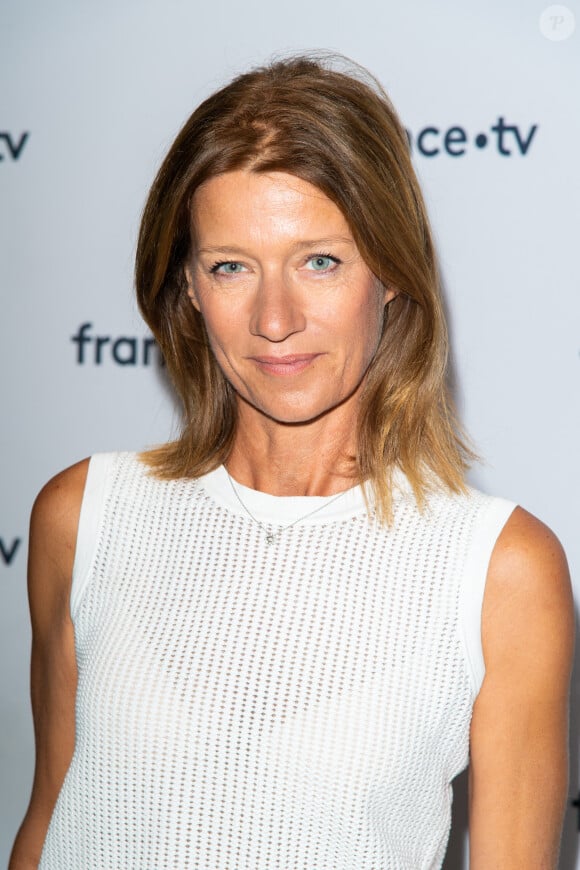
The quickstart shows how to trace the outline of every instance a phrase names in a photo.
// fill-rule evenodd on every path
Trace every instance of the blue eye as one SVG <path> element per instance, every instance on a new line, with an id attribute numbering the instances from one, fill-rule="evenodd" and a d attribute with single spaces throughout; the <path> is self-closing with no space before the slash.
<path id="1" fill-rule="evenodd" d="M 308 264 L 312 270 L 321 272 L 329 270 L 340 262 L 338 259 L 329 255 L 316 255 L 308 258 Z"/>
<path id="2" fill-rule="evenodd" d="M 210 269 L 211 274 L 219 273 L 231 275 L 241 272 L 244 268 L 241 263 L 233 261 L 221 261 L 215 263 Z"/>

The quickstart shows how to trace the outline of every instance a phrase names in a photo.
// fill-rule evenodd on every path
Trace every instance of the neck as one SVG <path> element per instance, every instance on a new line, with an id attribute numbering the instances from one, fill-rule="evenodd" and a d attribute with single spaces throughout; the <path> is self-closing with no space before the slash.
<path id="1" fill-rule="evenodd" d="M 355 452 L 355 427 L 351 423 L 348 427 L 337 426 L 335 421 L 325 417 L 303 424 L 284 425 L 264 417 L 257 426 L 255 420 L 248 421 L 243 411 L 239 417 L 237 430 L 232 451 L 226 463 L 227 470 L 236 481 L 251 488 L 274 495 L 289 496 L 327 496 L 339 493 L 352 487 L 356 482 L 355 464 L 353 459 Z"/>

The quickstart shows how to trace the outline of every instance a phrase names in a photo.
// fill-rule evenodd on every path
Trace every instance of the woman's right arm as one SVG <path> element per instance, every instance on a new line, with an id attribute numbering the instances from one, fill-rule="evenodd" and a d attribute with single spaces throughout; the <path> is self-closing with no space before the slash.
<path id="1" fill-rule="evenodd" d="M 31 516 L 28 570 L 28 588 L 32 629 L 31 694 L 36 746 L 36 763 L 31 797 L 28 809 L 15 841 L 8 870 L 31 870 L 37 868 L 52 812 L 73 753 L 75 732 L 74 711 L 77 678 L 73 627 L 70 614 L 71 579 L 80 511 L 89 460 L 83 460 L 55 477 L 41 490 L 35 502 Z"/>

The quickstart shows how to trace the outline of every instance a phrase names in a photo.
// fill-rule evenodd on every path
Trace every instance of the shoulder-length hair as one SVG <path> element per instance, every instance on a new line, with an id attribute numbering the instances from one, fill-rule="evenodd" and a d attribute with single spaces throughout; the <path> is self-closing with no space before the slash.
<path id="1" fill-rule="evenodd" d="M 183 425 L 180 438 L 142 454 L 156 475 L 165 478 L 198 477 L 226 461 L 232 446 L 237 421 L 235 393 L 212 356 L 203 320 L 188 298 L 184 266 L 191 252 L 191 201 L 196 190 L 208 179 L 239 168 L 257 172 L 286 172 L 315 185 L 342 210 L 365 263 L 383 285 L 399 291 L 388 307 L 379 347 L 366 375 L 359 413 L 355 477 L 372 485 L 380 517 L 390 520 L 393 469 L 400 468 L 408 477 L 420 504 L 434 483 L 460 492 L 471 453 L 461 434 L 447 388 L 446 373 L 448 342 L 433 244 L 424 202 L 410 159 L 407 135 L 382 87 L 365 71 L 353 65 L 345 72 L 327 59 L 300 56 L 266 65 L 242 75 L 204 101 L 184 124 L 157 174 L 144 209 L 136 255 L 136 289 L 139 306 L 160 347 L 183 407 Z"/>

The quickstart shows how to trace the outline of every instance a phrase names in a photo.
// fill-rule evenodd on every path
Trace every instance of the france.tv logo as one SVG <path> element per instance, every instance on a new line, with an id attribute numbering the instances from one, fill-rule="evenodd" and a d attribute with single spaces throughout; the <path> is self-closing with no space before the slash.
<path id="1" fill-rule="evenodd" d="M 426 126 L 414 133 L 408 129 L 406 130 L 411 152 L 429 158 L 445 155 L 452 157 L 460 157 L 475 149 L 493 149 L 503 157 L 526 156 L 535 140 L 539 125 L 536 124 L 523 128 L 515 124 L 507 123 L 503 116 L 499 116 L 496 122 L 482 131 L 470 134 L 462 125 L 454 125 L 444 128 L 433 125 Z"/>

